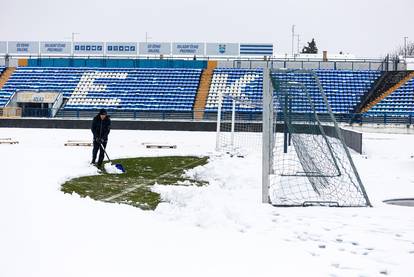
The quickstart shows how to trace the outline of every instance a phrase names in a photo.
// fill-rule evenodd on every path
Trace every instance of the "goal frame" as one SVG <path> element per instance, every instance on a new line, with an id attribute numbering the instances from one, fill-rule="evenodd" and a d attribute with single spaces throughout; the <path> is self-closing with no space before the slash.
<path id="1" fill-rule="evenodd" d="M 274 98 L 274 91 L 280 88 L 275 88 L 271 78 L 271 72 L 286 72 L 286 70 L 272 70 L 266 67 L 263 74 L 263 107 L 262 140 L 262 203 L 271 203 L 269 192 L 270 184 L 270 176 L 274 174 L 273 153 L 275 143 L 275 139 L 274 137 L 277 119 L 277 113 L 275 113 Z M 326 107 L 329 114 L 329 118 L 338 135 L 338 139 L 344 150 L 363 196 L 366 202 L 366 206 L 372 206 L 357 170 L 341 132 L 333 114 L 324 90 L 316 73 L 311 70 L 296 69 L 290 72 L 310 74 L 315 81 L 318 88 L 321 93 L 323 102 Z M 303 83 L 299 83 L 300 86 L 304 87 Z M 285 116 L 283 120 L 287 120 Z M 277 82 L 275 85 L 278 86 Z"/>

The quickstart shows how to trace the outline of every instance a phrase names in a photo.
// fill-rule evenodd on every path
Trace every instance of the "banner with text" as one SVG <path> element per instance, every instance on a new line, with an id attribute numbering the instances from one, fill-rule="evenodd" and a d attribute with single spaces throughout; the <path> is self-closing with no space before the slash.
<path id="1" fill-rule="evenodd" d="M 171 53 L 171 43 L 151 42 L 140 42 L 139 45 L 139 54 L 142 55 L 170 55 Z"/>
<path id="2" fill-rule="evenodd" d="M 74 54 L 88 55 L 92 54 L 93 55 L 103 55 L 104 53 L 104 43 L 102 42 L 75 42 L 74 45 Z"/>
<path id="3" fill-rule="evenodd" d="M 17 95 L 17 103 L 54 103 L 59 95 L 59 93 L 55 92 L 18 92 Z"/>
<path id="4" fill-rule="evenodd" d="M 0 54 L 6 54 L 7 52 L 7 42 L 5 41 L 0 41 Z"/>
<path id="5" fill-rule="evenodd" d="M 113 54 L 116 55 L 136 55 L 137 53 L 137 43 L 133 42 L 107 42 L 106 45 L 106 54 L 109 55 Z"/>
<path id="6" fill-rule="evenodd" d="M 240 44 L 240 55 L 251 56 L 273 56 L 273 44 Z"/>
<path id="7" fill-rule="evenodd" d="M 172 54 L 175 55 L 199 55 L 204 56 L 205 52 L 204 45 L 206 44 L 202 43 L 173 43 L 172 46 Z"/>
<path id="8" fill-rule="evenodd" d="M 39 42 L 35 41 L 9 41 L 8 44 L 8 53 L 11 54 L 38 54 L 39 52 Z"/>
<path id="9" fill-rule="evenodd" d="M 207 43 L 206 46 L 206 55 L 209 56 L 238 56 L 239 54 L 239 44 L 237 43 Z"/>
<path id="10" fill-rule="evenodd" d="M 71 53 L 71 42 L 57 41 L 46 41 L 48 42 L 43 41 L 45 42 L 40 42 L 40 50 L 41 54 L 58 54 L 62 55 Z"/>

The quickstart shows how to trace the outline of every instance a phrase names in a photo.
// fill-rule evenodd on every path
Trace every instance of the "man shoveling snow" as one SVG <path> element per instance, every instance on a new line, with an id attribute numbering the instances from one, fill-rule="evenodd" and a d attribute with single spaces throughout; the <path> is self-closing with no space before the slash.
<path id="1" fill-rule="evenodd" d="M 108 140 L 108 136 L 110 132 L 111 120 L 105 109 L 101 109 L 97 115 L 93 119 L 92 123 L 91 130 L 93 134 L 93 142 L 92 161 L 91 163 L 95 165 L 99 168 L 102 168 L 102 165 L 104 157 L 104 152 L 107 145 Z M 98 162 L 96 164 L 96 158 L 99 150 Z"/>

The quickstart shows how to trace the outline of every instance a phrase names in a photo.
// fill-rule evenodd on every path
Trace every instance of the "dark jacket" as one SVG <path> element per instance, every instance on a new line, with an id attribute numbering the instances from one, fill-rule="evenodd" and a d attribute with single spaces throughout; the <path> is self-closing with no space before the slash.
<path id="1" fill-rule="evenodd" d="M 101 120 L 100 116 L 99 114 L 94 117 L 94 118 L 92 122 L 91 130 L 95 139 L 100 139 L 106 141 L 108 140 L 108 136 L 110 131 L 111 121 L 108 115 L 104 120 Z"/>

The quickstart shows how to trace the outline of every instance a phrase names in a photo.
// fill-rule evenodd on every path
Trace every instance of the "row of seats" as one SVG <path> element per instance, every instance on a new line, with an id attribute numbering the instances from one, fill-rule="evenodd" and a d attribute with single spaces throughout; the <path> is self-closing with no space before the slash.
<path id="1" fill-rule="evenodd" d="M 259 68 L 257 69 L 244 69 L 222 68 L 218 68 L 214 70 L 212 80 L 206 105 L 206 112 L 215 112 L 218 110 L 220 96 L 222 100 L 222 111 L 227 112 L 232 110 L 234 98 L 235 100 L 236 111 L 243 112 L 260 112 L 262 109 L 261 104 L 262 98 L 263 76 L 263 70 Z"/>
<path id="2" fill-rule="evenodd" d="M 236 103 L 236 111 L 242 111 L 261 112 L 263 69 L 222 69 L 218 68 L 214 72 L 207 102 L 206 111 L 214 112 L 218 109 L 220 94 L 223 96 L 222 107 L 222 111 L 231 111 L 234 98 Z M 334 113 L 350 113 L 360 100 L 362 96 L 370 89 L 373 83 L 380 75 L 380 71 L 354 71 L 316 70 L 315 72 L 319 79 Z M 314 77 L 312 74 L 287 71 L 274 72 L 273 77 L 280 82 L 296 82 L 305 85 L 311 98 L 317 112 L 327 112 L 327 109 Z M 311 105 L 307 98 L 296 97 L 293 105 L 292 110 L 296 112 L 309 112 Z"/>
<path id="3" fill-rule="evenodd" d="M 84 110 L 104 107 L 117 110 L 134 111 L 155 111 L 192 111 L 200 79 L 201 69 L 151 68 L 126 69 L 114 68 L 72 68 L 23 67 L 18 68 L 0 92 L 0 107 L 4 106 L 14 92 L 23 90 L 56 91 L 62 92 L 67 101 L 63 110 Z M 222 95 L 222 111 L 231 111 L 234 98 L 237 111 L 254 113 L 262 111 L 263 69 L 215 68 L 213 75 L 206 105 L 206 112 L 216 112 Z M 321 70 L 314 70 L 320 81 L 333 112 L 340 114 L 352 112 L 361 99 L 380 75 L 381 71 Z M 308 94 L 312 100 L 312 106 L 303 90 L 290 86 L 289 93 L 296 96 L 290 108 L 293 112 L 310 112 L 314 109 L 321 114 L 328 111 L 313 74 L 290 71 L 278 71 L 273 73 L 273 77 L 282 85 L 300 83 L 306 86 Z M 410 114 L 414 109 L 414 80 L 412 80 L 367 112 L 372 114 L 379 113 L 405 112 Z M 284 107 L 279 104 L 279 112 Z M 5 69 L 0 66 L 0 72 Z M 279 99 L 282 104 L 284 99 Z"/>
<path id="4" fill-rule="evenodd" d="M 108 68 L 44 68 L 22 67 L 17 69 L 4 87 L 0 92 L 0 106 L 7 102 L 8 98 L 16 91 L 23 90 L 54 91 L 62 92 L 67 101 L 62 110 L 92 109 L 105 107 L 111 109 L 128 111 L 151 110 L 156 109 L 164 111 L 187 111 L 192 110 L 200 79 L 202 69 L 188 69 L 166 68 L 153 69 L 149 68 L 130 69 Z"/>
<path id="5" fill-rule="evenodd" d="M 414 114 L 414 79 L 411 79 L 404 85 L 388 96 L 376 105 L 370 109 L 367 113 L 369 115 L 381 114 L 394 113 L 400 113 L 409 115 L 410 114 Z"/>
<path id="6" fill-rule="evenodd" d="M 6 99 L 4 99 L 0 97 L 0 107 L 2 107 L 8 102 L 8 98 Z M 5 69 L 5 67 L 1 66 L 0 67 L 0 77 L 1 75 Z"/>
<path id="7" fill-rule="evenodd" d="M 382 72 L 378 71 L 347 71 L 325 70 L 314 70 L 315 74 L 317 75 L 324 90 L 327 100 L 331 107 L 333 113 L 351 113 L 364 94 L 368 92 L 372 85 Z M 290 86 L 285 90 L 296 97 L 292 109 L 295 112 L 309 112 L 309 109 L 313 110 L 312 104 L 315 106 L 315 111 L 319 113 L 327 112 L 324 100 L 313 75 L 308 73 L 289 71 L 280 71 L 273 73 L 273 77 L 283 86 Z M 295 88 L 290 85 L 296 82 L 304 84 L 312 101 L 311 105 L 303 89 Z M 301 98 L 305 105 L 297 105 L 298 101 L 297 98 Z"/>

